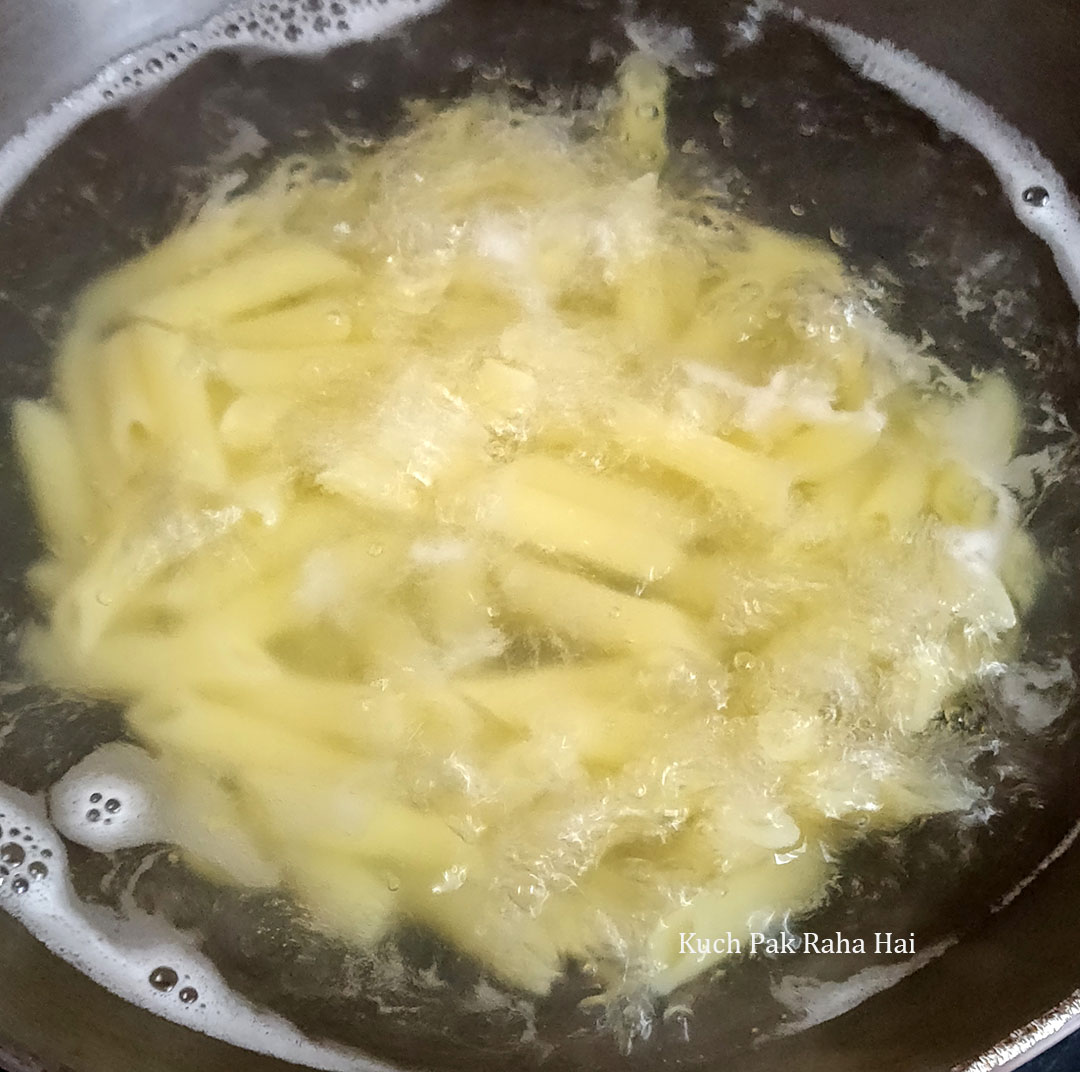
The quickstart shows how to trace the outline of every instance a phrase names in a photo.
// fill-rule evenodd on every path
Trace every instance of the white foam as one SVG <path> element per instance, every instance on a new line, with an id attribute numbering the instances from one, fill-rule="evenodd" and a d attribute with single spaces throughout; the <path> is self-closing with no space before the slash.
<path id="1" fill-rule="evenodd" d="M 941 73 L 925 65 L 916 56 L 886 41 L 876 41 L 834 22 L 804 16 L 800 11 L 762 0 L 765 7 L 805 23 L 824 37 L 841 57 L 866 78 L 887 87 L 903 100 L 932 118 L 942 130 L 955 134 L 976 149 L 991 165 L 1020 222 L 1049 245 L 1063 279 L 1075 301 L 1080 305 L 1080 205 L 1058 172 L 1031 141 L 1010 125 L 992 108 Z M 1024 200 L 1024 191 L 1040 186 L 1049 195 L 1041 207 Z"/>
<path id="2" fill-rule="evenodd" d="M 48 795 L 49 815 L 57 831 L 68 839 L 96 852 L 109 852 L 165 840 L 165 832 L 152 787 L 156 784 L 156 762 L 149 754 L 133 745 L 114 743 L 102 747 L 72 768 L 51 789 Z"/>
<path id="3" fill-rule="evenodd" d="M 323 0 L 320 11 L 308 10 L 301 2 L 273 4 L 268 0 L 234 4 L 196 29 L 189 29 L 136 50 L 105 66 L 92 82 L 28 121 L 25 131 L 0 148 L 0 203 L 1 207 L 44 156 L 72 130 L 98 112 L 158 89 L 205 55 L 228 49 L 255 48 L 270 54 L 317 55 L 349 43 L 370 40 L 395 29 L 411 19 L 439 8 L 446 0 Z M 260 132 L 251 127 L 238 132 L 249 145 L 261 147 Z M 272 8 L 293 7 L 295 16 L 285 21 Z"/>
<path id="4" fill-rule="evenodd" d="M 937 943 L 908 960 L 894 964 L 868 967 L 839 982 L 825 981 L 808 977 L 785 976 L 770 986 L 773 997 L 797 1017 L 756 1039 L 755 1045 L 760 1045 L 770 1039 L 795 1034 L 844 1014 L 876 994 L 885 990 L 940 956 L 957 941 L 954 937 Z"/>
<path id="5" fill-rule="evenodd" d="M 212 963 L 189 941 L 163 921 L 131 907 L 123 917 L 80 901 L 71 885 L 63 842 L 47 820 L 43 800 L 5 787 L 0 802 L 5 832 L 16 828 L 27 857 L 0 886 L 0 906 L 18 920 L 51 951 L 69 961 L 96 982 L 126 1000 L 153 1013 L 232 1044 L 317 1069 L 375 1072 L 386 1067 L 345 1049 L 309 1040 L 285 1019 L 251 1005 L 231 990 Z M 132 770 L 131 756 L 119 760 L 116 745 L 101 759 L 94 757 L 83 767 L 83 775 L 94 775 L 95 764 L 107 774 L 121 768 Z M 154 988 L 148 980 L 158 967 L 170 967 L 177 975 L 176 983 L 166 993 Z M 197 996 L 185 1002 L 181 992 L 194 990 Z M 40 878 L 29 877 L 43 867 L 49 872 Z"/>

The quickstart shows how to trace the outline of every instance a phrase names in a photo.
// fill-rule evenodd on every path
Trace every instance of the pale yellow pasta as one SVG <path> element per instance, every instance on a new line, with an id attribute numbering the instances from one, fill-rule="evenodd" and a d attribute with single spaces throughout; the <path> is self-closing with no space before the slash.
<path id="1" fill-rule="evenodd" d="M 131 732 L 160 757 L 167 827 L 193 865 L 217 881 L 284 886 L 329 931 L 376 952 L 401 921 L 430 929 L 505 985 L 543 993 L 571 959 L 594 974 L 604 1000 L 674 989 L 718 962 L 724 952 L 686 953 L 683 935 L 747 937 L 818 906 L 856 829 L 890 832 L 921 816 L 972 808 L 981 792 L 959 762 L 941 711 L 1010 654 L 1041 577 L 1040 558 L 1004 480 L 1023 427 L 1018 399 L 997 375 L 964 386 L 871 321 L 840 261 L 827 247 L 760 228 L 667 181 L 665 73 L 656 60 L 634 55 L 596 108 L 575 114 L 515 106 L 496 94 L 414 111 L 411 125 L 373 152 L 340 155 L 341 183 L 303 183 L 282 170 L 257 191 L 214 204 L 158 246 L 87 288 L 56 358 L 54 400 L 17 404 L 13 426 L 47 549 L 27 579 L 44 617 L 28 634 L 25 654 L 50 682 L 124 703 Z"/>
<path id="2" fill-rule="evenodd" d="M 57 549 L 71 553 L 89 530 L 92 513 L 90 491 L 77 449 L 64 416 L 49 404 L 21 401 L 14 406 L 13 421 L 15 439 L 30 478 L 31 490 L 36 511 L 48 539 L 55 542 Z"/>
<path id="3" fill-rule="evenodd" d="M 242 348 L 293 349 L 340 343 L 348 339 L 352 330 L 352 322 L 347 310 L 346 299 L 329 298 L 303 302 L 296 305 L 224 323 L 217 329 L 216 336 L 223 344 Z"/>
<path id="4" fill-rule="evenodd" d="M 485 528 L 506 538 L 513 543 L 530 545 L 545 553 L 572 557 L 598 568 L 622 574 L 642 582 L 652 581 L 668 573 L 680 561 L 681 553 L 678 545 L 648 530 L 641 530 L 634 540 L 626 540 L 626 523 L 623 518 L 518 481 L 512 467 L 491 491 L 483 492 L 478 512 Z M 491 499 L 487 505 L 483 501 L 483 496 Z"/>
<path id="5" fill-rule="evenodd" d="M 630 650 L 642 656 L 664 650 L 705 653 L 704 639 L 698 636 L 691 622 L 671 605 L 625 594 L 596 582 L 523 557 L 509 558 L 499 573 L 499 583 L 510 611 L 545 629 L 602 652 Z"/>
<path id="6" fill-rule="evenodd" d="M 321 286 L 344 282 L 354 270 L 348 261 L 313 243 L 296 240 L 267 248 L 254 250 L 188 281 L 177 284 L 135 305 L 131 312 L 135 317 L 175 328 L 203 327 L 308 294 Z"/>

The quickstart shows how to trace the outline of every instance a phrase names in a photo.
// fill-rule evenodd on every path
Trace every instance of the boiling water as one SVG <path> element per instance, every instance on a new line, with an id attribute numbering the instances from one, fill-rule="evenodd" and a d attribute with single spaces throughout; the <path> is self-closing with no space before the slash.
<path id="1" fill-rule="evenodd" d="M 134 746 L 114 743 L 101 747 L 67 771 L 45 795 L 31 796 L 12 788 L 0 792 L 0 903 L 49 947 L 128 1001 L 232 1043 L 318 1068 L 362 1068 L 374 1063 L 340 1047 L 312 1042 L 283 1017 L 260 1008 L 238 994 L 206 953 L 160 918 L 143 913 L 130 893 L 121 898 L 122 913 L 85 903 L 77 894 L 76 854 L 122 852 L 168 842 L 170 831 L 154 803 L 154 761 Z M 259 3 L 230 9 L 202 27 L 141 50 L 110 65 L 91 84 L 30 123 L 25 134 L 0 151 L 0 200 L 11 195 L 46 153 L 88 117 L 126 102 L 134 106 L 208 53 L 244 48 L 247 55 L 312 55 L 391 32 L 440 6 L 431 0 L 373 3 L 307 1 L 294 3 Z M 1037 150 L 975 99 L 910 56 L 831 24 L 810 24 L 853 66 L 971 143 L 993 167 L 1018 219 L 1049 245 L 1074 299 L 1080 299 L 1080 218 L 1062 180 Z M 913 961 L 856 970 L 838 981 L 781 973 L 768 984 L 788 1018 L 774 1032 L 787 1034 L 835 1016 L 945 950 L 945 938 Z M 1003 673 L 994 687 L 998 719 L 1035 731 L 1051 730 L 1072 699 L 1075 681 L 1067 656 L 1056 654 Z M 714 72 L 711 57 L 688 30 L 644 20 L 624 24 L 626 44 L 652 51 L 688 78 L 707 78 Z M 1061 476 L 1069 443 L 1066 424 L 1046 398 L 1042 427 L 1019 480 L 1029 480 L 1028 497 L 1046 494 Z M 511 1012 L 515 1030 L 526 1043 L 535 1035 L 534 1010 L 480 982 L 470 981 L 467 1000 L 473 1013 Z M 731 46 L 752 50 L 769 37 L 774 5 L 759 3 L 731 23 Z M 627 1043 L 649 1036 L 658 1011 L 643 1006 L 624 1009 L 615 1032 Z M 258 128 L 240 123 L 230 152 L 216 162 L 220 171 L 244 155 L 257 156 L 268 147 Z M 975 270 L 973 286 L 956 294 L 961 313 L 981 312 L 988 298 Z M 694 1017 L 692 1004 L 669 1007 L 664 1017 L 686 1024 Z M 799 136 L 812 137 L 821 121 L 810 114 L 799 119 Z M 743 175 L 728 175 L 726 188 L 737 204 Z M 838 247 L 850 242 L 842 226 L 828 232 Z M 791 220 L 805 216 L 809 206 L 792 201 Z M 615 50 L 610 43 L 595 43 L 596 56 Z M 718 112 L 717 126 L 725 130 L 730 117 Z M 0 727 L 0 757 L 6 731 Z M 133 891 L 141 871 L 128 882 Z"/>

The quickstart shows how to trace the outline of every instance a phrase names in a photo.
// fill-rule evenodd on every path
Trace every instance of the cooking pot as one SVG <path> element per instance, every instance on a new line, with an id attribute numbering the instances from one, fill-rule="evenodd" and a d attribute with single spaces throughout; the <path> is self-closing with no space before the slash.
<path id="1" fill-rule="evenodd" d="M 632 14 L 640 23 L 691 28 L 694 61 L 674 85 L 671 122 L 676 144 L 695 142 L 722 163 L 721 203 L 767 224 L 833 241 L 856 270 L 879 285 L 887 319 L 911 338 L 927 331 L 945 360 L 966 372 L 986 354 L 1016 374 L 1030 395 L 1044 393 L 1075 425 L 1080 398 L 1076 308 L 1037 211 L 1063 213 L 1065 196 L 1049 165 L 1075 190 L 1080 184 L 1080 10 L 1066 0 L 985 0 L 967 5 L 806 0 L 799 18 L 724 0 L 642 0 Z M 7 433 L 9 401 L 47 390 L 49 356 L 79 285 L 169 230 L 190 195 L 233 168 L 257 175 L 268 154 L 247 152 L 237 130 L 254 129 L 273 155 L 323 144 L 332 123 L 377 136 L 392 128 L 407 96 L 456 96 L 481 76 L 557 85 L 608 81 L 626 10 L 605 0 L 447 0 L 447 4 L 273 4 L 280 24 L 297 8 L 311 37 L 313 19 L 366 6 L 401 24 L 381 40 L 345 45 L 325 58 L 280 55 L 241 19 L 219 23 L 220 37 L 194 51 L 177 34 L 223 9 L 213 0 L 0 0 L 0 141 L 113 64 L 76 105 L 53 111 L 6 161 L 8 178 L 25 178 L 0 216 L 0 387 L 5 409 L 0 449 L 0 780 L 33 797 L 96 746 L 123 734 L 117 711 L 26 684 L 14 656 L 19 627 L 32 615 L 21 581 L 38 543 Z M 433 1069 L 546 1063 L 550 1068 L 722 1068 L 729 1072 L 947 1072 L 1011 1068 L 1080 1023 L 1080 847 L 1070 843 L 1080 816 L 1075 787 L 1080 740 L 1069 710 L 1040 738 L 1012 740 L 1012 766 L 989 766 L 997 815 L 964 835 L 929 824 L 902 834 L 904 867 L 868 851 L 848 868 L 866 882 L 843 890 L 817 930 L 841 929 L 871 902 L 882 925 L 916 928 L 923 951 L 917 971 L 852 978 L 860 966 L 833 967 L 835 988 L 768 1030 L 740 972 L 628 1054 L 579 1027 L 572 1008 L 548 1007 L 535 1045 L 454 1016 L 453 1005 L 385 1023 L 356 996 L 327 997 L 301 979 L 283 999 L 259 975 L 274 958 L 231 939 L 235 921 L 201 933 L 204 951 L 251 1001 L 268 1003 L 312 1034 L 357 1044 L 388 1065 Z M 121 1000 L 47 950 L 15 916 L 0 912 L 0 1066 L 20 1070 L 264 1072 L 296 1066 L 230 1045 Z M 850 68 L 835 47 L 858 51 L 836 26 L 894 41 L 990 105 L 1044 153 L 1021 182 L 994 168 L 962 139 Z M 193 929 L 218 901 L 165 856 L 135 882 L 136 859 L 98 860 L 71 847 L 70 863 L 83 869 L 83 893 L 108 904 L 109 877 L 126 867 L 140 906 Z M 1041 599 L 1031 644 L 1073 660 L 1080 631 L 1080 590 L 1068 574 Z M 1050 489 L 1031 520 L 1043 546 L 1067 552 L 1078 540 L 1077 497 L 1067 486 Z M 174 42 L 126 63 L 117 59 L 160 37 Z M 976 305 L 957 310 L 956 286 L 963 281 L 976 292 Z M 299 961 L 308 953 L 291 944 L 281 956 Z M 888 62 L 867 73 L 890 81 Z"/>

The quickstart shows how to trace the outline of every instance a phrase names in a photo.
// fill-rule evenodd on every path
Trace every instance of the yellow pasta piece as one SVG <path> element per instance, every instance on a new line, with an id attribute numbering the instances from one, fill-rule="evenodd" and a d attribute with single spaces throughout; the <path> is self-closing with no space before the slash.
<path id="1" fill-rule="evenodd" d="M 499 573 L 499 583 L 511 611 L 526 616 L 541 626 L 576 641 L 608 651 L 630 650 L 643 657 L 657 651 L 680 650 L 706 655 L 708 649 L 688 618 L 671 605 L 623 594 L 595 582 L 521 557 L 509 559 Z"/>
<path id="2" fill-rule="evenodd" d="M 644 527 L 630 531 L 622 520 L 602 511 L 530 486 L 516 479 L 517 475 L 512 467 L 494 483 L 494 491 L 482 502 L 478 512 L 483 526 L 517 544 L 528 544 L 545 553 L 574 557 L 601 569 L 612 571 L 643 582 L 650 582 L 668 573 L 682 557 L 679 548 L 659 534 Z"/>
<path id="3" fill-rule="evenodd" d="M 834 475 L 862 457 L 874 447 L 880 436 L 880 428 L 877 422 L 865 414 L 837 414 L 827 420 L 802 427 L 773 450 L 774 456 L 787 463 L 798 481 L 818 482 Z"/>
<path id="4" fill-rule="evenodd" d="M 630 531 L 645 529 L 662 534 L 670 542 L 680 544 L 693 536 L 701 527 L 700 512 L 675 499 L 616 476 L 585 471 L 545 454 L 532 453 L 520 457 L 505 468 L 521 482 L 591 509 L 603 512 Z"/>
<path id="5" fill-rule="evenodd" d="M 279 864 L 254 837 L 235 793 L 226 788 L 221 779 L 198 765 L 185 763 L 166 766 L 162 778 L 162 805 L 168 837 L 183 847 L 184 855 L 201 872 L 214 881 L 235 883 L 252 887 L 275 887 L 282 881 L 282 871 Z"/>
<path id="6" fill-rule="evenodd" d="M 997 496 L 969 470 L 959 462 L 949 461 L 933 476 L 929 492 L 930 506 L 941 520 L 947 523 L 973 528 L 984 528 L 992 522 L 997 508 Z"/>
<path id="7" fill-rule="evenodd" d="M 302 769 L 317 777 L 330 777 L 347 771 L 355 765 L 355 757 L 310 734 L 299 733 L 261 720 L 256 713 L 180 693 L 152 703 L 140 703 L 129 709 L 128 718 L 142 737 L 161 752 L 184 757 L 220 774 L 234 772 L 237 755 L 243 754 L 245 768 L 285 772 Z"/>
<path id="8" fill-rule="evenodd" d="M 185 329 L 210 325 L 248 314 L 256 310 L 301 297 L 323 286 L 344 283 L 354 275 L 355 269 L 349 262 L 326 249 L 307 241 L 296 239 L 248 252 L 193 279 L 178 284 L 136 304 L 132 309 L 133 316 L 173 328 Z"/>
<path id="9" fill-rule="evenodd" d="M 394 889 L 399 879 L 391 873 L 380 871 L 350 857 L 318 850 L 305 853 L 297 853 L 294 866 L 290 870 L 290 881 L 301 900 L 310 908 L 316 919 L 337 936 L 343 935 L 368 947 L 373 946 L 389 931 L 400 905 Z"/>
<path id="10" fill-rule="evenodd" d="M 220 324 L 214 329 L 214 341 L 229 347 L 278 349 L 307 348 L 341 343 L 349 338 L 352 330 L 352 321 L 343 299 L 328 298 L 315 301 L 306 301 L 281 309 Z"/>
<path id="11" fill-rule="evenodd" d="M 76 550 L 90 533 L 92 510 L 87 481 L 66 420 L 55 408 L 45 403 L 20 401 L 15 404 L 12 415 L 14 436 L 28 478 L 36 512 L 50 541 L 69 552 Z"/>
<path id="12" fill-rule="evenodd" d="M 735 504 L 770 522 L 779 522 L 787 514 L 790 473 L 781 463 L 742 448 L 717 437 L 675 427 L 659 413 L 639 404 L 627 404 L 620 407 L 611 421 L 612 432 L 619 444 L 635 454 L 681 473 L 721 496 L 730 496 Z"/>
<path id="13" fill-rule="evenodd" d="M 184 476 L 211 489 L 221 489 L 227 480 L 227 468 L 216 420 L 211 406 L 205 370 L 197 361 L 187 340 L 182 336 L 149 324 L 136 324 L 122 330 L 115 344 L 128 346 L 146 384 L 146 396 L 153 415 L 153 421 L 168 449 L 180 453 L 184 461 Z"/>
<path id="14" fill-rule="evenodd" d="M 269 349 L 227 347 L 213 353 L 208 359 L 216 373 L 235 388 L 247 392 L 281 392 L 294 397 L 298 390 L 304 394 L 323 388 L 330 382 L 355 379 L 385 363 L 389 356 L 383 348 L 373 344 L 340 342 L 326 345 L 301 345 Z"/>

